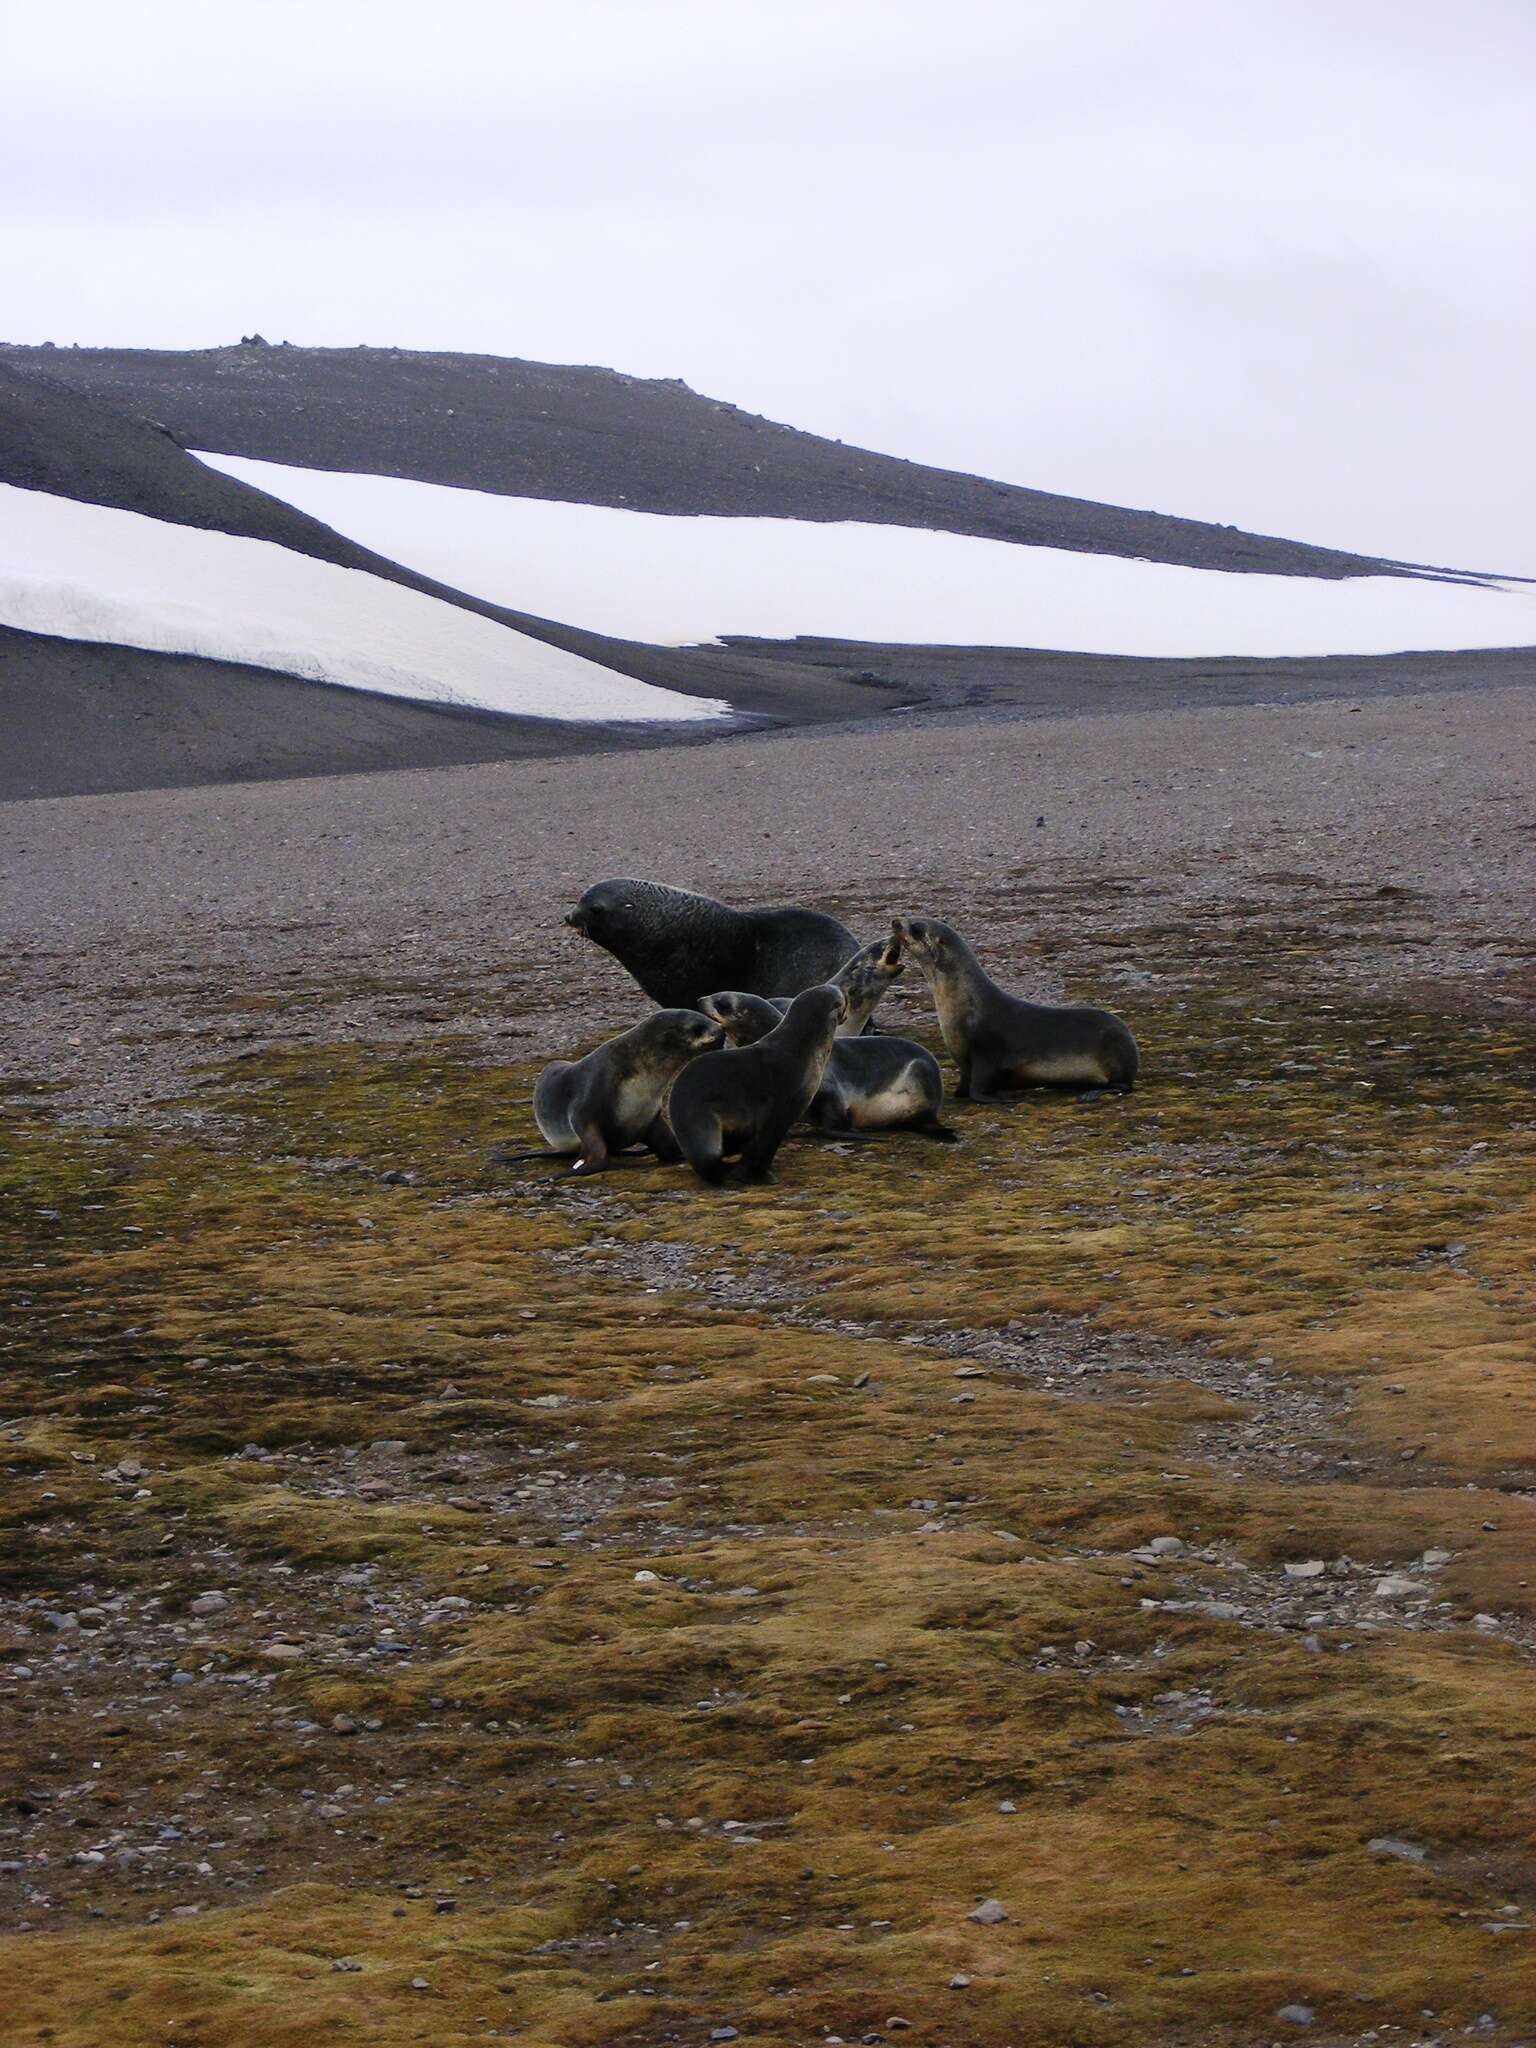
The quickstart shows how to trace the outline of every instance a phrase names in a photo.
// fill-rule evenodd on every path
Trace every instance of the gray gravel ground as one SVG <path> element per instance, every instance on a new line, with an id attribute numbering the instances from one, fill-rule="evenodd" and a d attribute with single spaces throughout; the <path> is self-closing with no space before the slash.
<path id="1" fill-rule="evenodd" d="M 1157 978 L 1155 927 L 1388 887 L 1421 897 L 1382 974 L 1509 1005 L 1529 1000 L 1536 919 L 1536 691 L 1497 687 L 1390 699 L 1021 720 L 997 713 L 894 714 L 858 724 L 637 753 L 0 805 L 0 919 L 10 959 L 0 1006 L 5 1075 L 60 1086 L 73 1113 L 133 1115 L 237 1051 L 310 1039 L 457 1036 L 520 1060 L 630 1022 L 636 996 L 614 963 L 561 927 L 561 915 L 588 882 L 608 874 L 644 873 L 746 902 L 817 901 L 873 933 L 890 910 L 930 908 L 970 928 L 985 954 L 1018 956 L 1044 903 L 1081 902 L 1101 924 L 1108 909 L 1130 941 L 1124 975 Z M 1355 946 L 1314 972 L 1373 972 L 1371 951 Z"/>

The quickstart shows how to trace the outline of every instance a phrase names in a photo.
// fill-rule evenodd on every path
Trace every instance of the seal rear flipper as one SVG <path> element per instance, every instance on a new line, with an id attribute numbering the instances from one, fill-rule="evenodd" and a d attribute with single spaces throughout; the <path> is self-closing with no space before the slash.
<path id="1" fill-rule="evenodd" d="M 644 1135 L 643 1143 L 661 1162 L 671 1164 L 679 1163 L 685 1158 L 664 1113 L 659 1111 Z"/>
<path id="2" fill-rule="evenodd" d="M 936 1118 L 916 1118 L 903 1127 L 916 1133 L 942 1143 L 957 1144 L 961 1142 L 959 1133 Z"/>
<path id="3" fill-rule="evenodd" d="M 609 1147 L 603 1131 L 595 1121 L 587 1121 L 579 1127 L 580 1151 L 571 1170 L 573 1177 L 588 1177 L 604 1171 L 609 1163 Z"/>

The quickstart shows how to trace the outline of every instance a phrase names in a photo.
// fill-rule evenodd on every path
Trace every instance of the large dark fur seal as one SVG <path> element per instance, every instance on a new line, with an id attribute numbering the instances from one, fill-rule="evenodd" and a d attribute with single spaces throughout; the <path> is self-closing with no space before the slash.
<path id="1" fill-rule="evenodd" d="M 897 918 L 892 925 L 931 986 L 946 1047 L 959 1066 L 958 1096 L 976 1101 L 1000 1101 L 998 1090 L 1043 1086 L 1131 1089 L 1139 1072 L 1139 1050 L 1129 1028 L 1115 1015 L 1098 1008 L 1039 1005 L 1009 995 L 989 978 L 964 940 L 951 926 L 931 918 Z"/>
<path id="2" fill-rule="evenodd" d="M 676 1076 L 695 1056 L 721 1046 L 725 1036 L 719 1024 L 693 1009 L 663 1009 L 576 1062 L 557 1061 L 545 1067 L 534 1089 L 534 1118 L 555 1155 L 578 1154 L 572 1173 L 583 1176 L 603 1171 L 611 1155 L 641 1144 L 665 1161 L 680 1158 L 663 1107 Z"/>
<path id="3" fill-rule="evenodd" d="M 857 938 L 835 918 L 800 908 L 742 912 L 706 896 L 645 880 L 613 879 L 590 886 L 564 922 L 612 954 L 654 1002 L 663 1006 L 696 1008 L 701 996 L 722 988 L 741 988 L 764 996 L 795 995 L 826 980 L 859 948 Z"/>
<path id="4" fill-rule="evenodd" d="M 717 1186 L 726 1178 L 730 1158 L 740 1155 L 739 1177 L 747 1181 L 772 1181 L 772 1160 L 789 1129 L 806 1111 L 818 1088 L 848 1002 L 843 990 L 824 984 L 799 994 L 777 1025 L 753 1045 L 707 1053 L 679 1073 L 668 1102 L 668 1119 L 680 1151 L 702 1180 Z"/>
<path id="5" fill-rule="evenodd" d="M 820 1085 L 807 1110 L 809 1121 L 826 1133 L 859 1133 L 880 1130 L 909 1130 L 945 1143 L 957 1142 L 957 1133 L 942 1123 L 943 1082 L 939 1064 L 930 1051 L 914 1041 L 882 1035 L 849 1037 L 839 1034 L 832 1045 Z M 721 1024 L 733 1046 L 757 1043 L 780 1022 L 777 1004 L 742 991 L 726 991 L 703 998 L 703 1012 Z"/>

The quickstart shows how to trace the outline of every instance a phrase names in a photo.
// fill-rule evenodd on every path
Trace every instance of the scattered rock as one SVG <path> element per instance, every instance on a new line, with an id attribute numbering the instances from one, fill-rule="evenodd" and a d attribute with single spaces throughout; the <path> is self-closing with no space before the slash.
<path id="1" fill-rule="evenodd" d="M 1428 1590 L 1419 1581 L 1400 1574 L 1390 1574 L 1377 1580 L 1373 1589 L 1375 1597 L 1386 1599 L 1403 1598 L 1426 1595 Z"/>
<path id="2" fill-rule="evenodd" d="M 190 1612 L 195 1616 L 204 1617 L 213 1615 L 223 1611 L 229 1606 L 229 1601 L 223 1593 L 216 1591 L 210 1591 L 196 1597 L 190 1604 Z"/>
<path id="3" fill-rule="evenodd" d="M 1285 1575 L 1289 1578 L 1297 1580 L 1311 1580 L 1322 1576 L 1326 1569 L 1325 1561 L 1318 1559 L 1310 1559 L 1304 1561 L 1286 1562 L 1284 1566 Z"/>
<path id="4" fill-rule="evenodd" d="M 1278 2009 L 1276 2016 L 1279 2020 L 1298 2027 L 1309 2027 L 1313 2023 L 1315 2016 L 1314 2009 L 1300 2004 L 1291 2004 Z"/>
<path id="5" fill-rule="evenodd" d="M 1397 1838 L 1385 1837 L 1376 1837 L 1368 1840 L 1366 1845 L 1369 1852 L 1378 1856 L 1391 1857 L 1416 1862 L 1424 1862 L 1427 1853 L 1424 1848 Z"/>
<path id="6" fill-rule="evenodd" d="M 1006 1910 L 997 1899 L 986 1899 L 966 1916 L 972 1922 L 987 1926 L 1001 1924 L 1009 1918 Z"/>

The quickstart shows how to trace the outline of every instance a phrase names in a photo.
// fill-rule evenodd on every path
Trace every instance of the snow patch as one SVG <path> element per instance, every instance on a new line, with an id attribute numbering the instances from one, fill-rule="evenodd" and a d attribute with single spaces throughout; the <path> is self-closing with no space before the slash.
<path id="1" fill-rule="evenodd" d="M 1521 645 L 1536 641 L 1536 594 L 1523 587 L 1478 587 L 1373 575 L 1346 581 L 1208 571 L 883 525 L 655 514 L 499 495 L 373 475 L 330 472 L 204 453 L 205 463 L 302 509 L 384 556 L 480 597 L 617 636 L 694 645 L 728 634 L 999 646 L 1164 657 L 1366 654 Z"/>
<path id="2" fill-rule="evenodd" d="M 731 706 L 640 682 L 478 615 L 367 573 L 318 561 L 274 543 L 178 525 L 127 511 L 0 484 L 0 624 L 61 638 L 126 645 L 255 665 L 314 680 L 414 699 L 573 722 L 696 721 L 729 714 Z"/>

